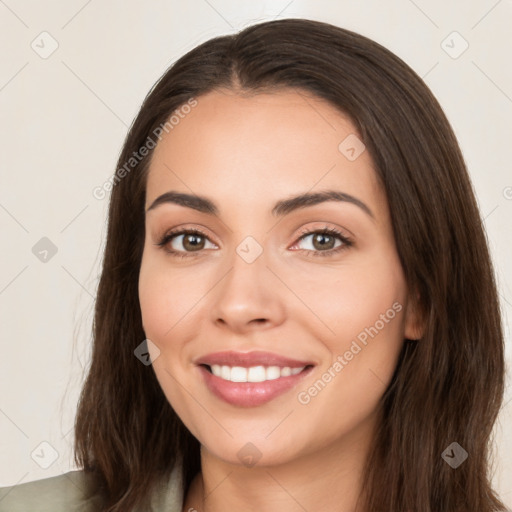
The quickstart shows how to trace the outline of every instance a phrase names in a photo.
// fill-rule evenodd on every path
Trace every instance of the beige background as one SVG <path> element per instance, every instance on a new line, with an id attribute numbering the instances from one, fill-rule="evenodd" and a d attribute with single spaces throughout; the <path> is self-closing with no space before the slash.
<path id="1" fill-rule="evenodd" d="M 92 194 L 93 187 L 101 186 L 115 170 L 116 160 L 128 127 L 150 87 L 171 63 L 191 48 L 214 35 L 232 33 L 252 23 L 279 17 L 303 17 L 326 21 L 358 32 L 383 44 L 407 62 L 425 80 L 440 101 L 459 138 L 474 183 L 494 259 L 503 307 L 509 369 L 512 359 L 510 320 L 512 305 L 512 229 L 512 176 L 510 163 L 512 134 L 511 0 L 450 1 L 403 0 L 391 1 L 263 1 L 207 0 L 173 1 L 97 0 L 47 1 L 0 0 L 1 65 L 0 69 L 1 157 L 0 222 L 2 237 L 2 264 L 0 268 L 0 335 L 2 354 L 0 361 L 0 487 L 61 474 L 74 467 L 71 460 L 72 426 L 78 393 L 89 358 L 89 335 L 105 230 L 107 199 L 97 201 Z M 496 431 L 496 461 L 495 486 L 508 506 L 512 506 L 512 393 L 509 379 L 505 402 Z M 44 236 L 58 249 L 43 262 L 34 254 Z"/>

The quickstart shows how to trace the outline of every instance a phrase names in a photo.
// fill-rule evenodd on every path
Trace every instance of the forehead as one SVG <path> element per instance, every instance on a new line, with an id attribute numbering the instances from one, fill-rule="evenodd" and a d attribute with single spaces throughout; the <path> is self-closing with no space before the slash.
<path id="1" fill-rule="evenodd" d="M 337 189 L 373 204 L 375 209 L 385 208 L 385 200 L 377 179 L 369 153 L 364 150 L 357 156 L 363 147 L 355 127 L 348 117 L 327 102 L 304 92 L 291 90 L 242 96 L 232 91 L 220 90 L 196 98 L 197 105 L 181 116 L 155 147 L 148 175 L 146 201 L 146 207 L 159 195 L 169 190 L 197 193 L 216 198 L 220 202 L 226 200 L 243 202 L 247 207 L 262 207 L 276 199 L 318 189 Z"/>

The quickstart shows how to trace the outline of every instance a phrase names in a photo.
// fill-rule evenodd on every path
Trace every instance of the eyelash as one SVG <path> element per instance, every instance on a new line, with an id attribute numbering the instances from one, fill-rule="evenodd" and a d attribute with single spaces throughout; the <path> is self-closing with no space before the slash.
<path id="1" fill-rule="evenodd" d="M 313 251 L 304 249 L 302 250 L 313 254 L 309 254 L 314 257 L 328 257 L 337 254 L 353 245 L 353 241 L 334 228 L 330 228 L 326 226 L 322 229 L 310 230 L 306 229 L 300 233 L 300 235 L 296 243 L 300 241 L 307 236 L 317 234 L 331 235 L 341 240 L 342 244 L 336 248 L 325 251 Z M 183 229 L 169 232 L 164 235 L 156 245 L 163 249 L 172 256 L 180 258 L 191 257 L 195 256 L 194 252 L 180 251 L 166 248 L 166 245 L 174 238 L 181 235 L 198 235 L 207 239 L 209 237 L 199 229 L 193 228 L 195 229 Z"/>

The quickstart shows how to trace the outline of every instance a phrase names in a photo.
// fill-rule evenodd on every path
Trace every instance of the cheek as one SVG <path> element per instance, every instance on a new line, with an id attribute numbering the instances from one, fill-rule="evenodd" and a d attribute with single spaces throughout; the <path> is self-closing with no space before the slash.
<path id="1" fill-rule="evenodd" d="M 148 257 L 142 261 L 139 279 L 139 299 L 143 324 L 146 335 L 151 339 L 151 335 L 162 348 L 172 340 L 180 339 L 175 334 L 184 328 L 193 312 L 194 307 L 199 302 L 206 292 L 199 276 L 186 271 L 174 270 L 157 258 Z"/>
<path id="2" fill-rule="evenodd" d="M 157 280 L 155 271 L 143 266 L 141 272 L 139 279 L 139 299 L 144 330 L 149 339 L 154 339 L 159 345 L 164 338 L 165 333 L 172 327 L 172 322 L 171 314 L 174 310 L 173 297 L 168 290 L 165 276 Z"/>
<path id="3" fill-rule="evenodd" d="M 189 425 L 193 425 L 193 418 L 190 411 L 189 397 L 179 383 L 186 381 L 186 369 L 182 362 L 186 359 L 186 341 L 190 335 L 190 326 L 191 311 L 198 300 L 197 293 L 193 286 L 187 286 L 187 273 L 173 272 L 157 258 L 146 257 L 143 257 L 139 278 L 139 299 L 144 330 L 146 337 L 156 344 L 160 351 L 159 356 L 152 361 L 152 368 L 163 392 L 176 413 Z"/>
<path id="4" fill-rule="evenodd" d="M 403 333 L 406 293 L 405 281 L 398 260 L 391 255 L 386 261 L 380 252 L 380 258 L 369 258 L 363 263 L 360 259 L 358 266 L 348 266 L 341 269 L 336 280 L 324 280 L 324 287 L 307 283 L 309 303 L 314 305 L 314 314 L 323 321 L 315 324 L 313 335 L 321 340 L 330 353 L 323 363 L 317 379 L 309 389 L 300 389 L 303 393 L 299 399 L 299 403 L 311 403 L 313 409 L 322 410 L 328 409 L 338 421 L 356 421 L 371 413 L 392 378 L 403 343 Z M 313 325 L 305 318 L 301 328 L 311 331 Z"/>
<path id="5" fill-rule="evenodd" d="M 402 327 L 402 314 L 396 309 L 403 309 L 406 293 L 405 282 L 401 268 L 397 261 L 392 260 L 384 264 L 381 257 L 380 263 L 378 258 L 366 258 L 366 261 L 358 261 L 354 265 L 349 264 L 336 270 L 335 278 L 331 268 L 328 273 L 324 269 L 321 274 L 309 272 L 311 277 L 306 280 L 302 279 L 299 288 L 300 296 L 307 298 L 306 306 L 321 323 L 313 322 L 319 336 L 329 344 L 331 350 L 341 350 L 347 340 L 355 337 L 366 328 L 378 323 L 377 327 L 390 339 L 399 337 Z M 313 316 L 305 315 L 303 325 L 306 330 Z M 384 320 L 392 319 L 383 326 L 380 315 L 385 315 Z M 393 308 L 394 302 L 400 305 Z"/>
<path id="6" fill-rule="evenodd" d="M 306 390 L 306 396 L 301 396 L 303 401 L 316 394 L 311 400 L 312 409 L 322 416 L 324 411 L 329 411 L 329 416 L 333 426 L 343 425 L 346 432 L 354 429 L 377 410 L 380 401 L 390 383 L 397 364 L 402 344 L 400 337 L 399 317 L 403 311 L 387 322 L 378 320 L 359 329 L 354 329 L 355 335 L 339 341 L 332 349 L 332 362 L 327 366 L 312 387 Z M 332 434 L 336 436 L 336 426 Z M 312 400 L 318 401 L 315 405 Z"/>

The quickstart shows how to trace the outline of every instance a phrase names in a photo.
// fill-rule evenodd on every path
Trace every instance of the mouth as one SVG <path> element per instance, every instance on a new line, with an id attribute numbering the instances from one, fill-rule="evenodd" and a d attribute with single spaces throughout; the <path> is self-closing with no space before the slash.
<path id="1" fill-rule="evenodd" d="M 216 398 L 232 406 L 243 408 L 256 407 L 261 406 L 279 397 L 284 397 L 293 391 L 314 369 L 315 364 L 308 364 L 300 366 L 267 366 L 263 365 L 251 366 L 234 366 L 215 364 L 210 365 L 204 363 L 196 366 L 208 391 Z M 295 400 L 294 396 L 290 400 Z"/>
<path id="2" fill-rule="evenodd" d="M 294 376 L 314 366 L 311 364 L 306 365 L 299 367 L 294 367 L 286 366 L 282 367 L 276 366 L 265 366 L 261 365 L 248 367 L 213 364 L 213 365 L 202 364 L 201 366 L 207 370 L 211 374 L 223 380 L 235 383 L 257 383 L 270 381 L 286 377 Z"/>

